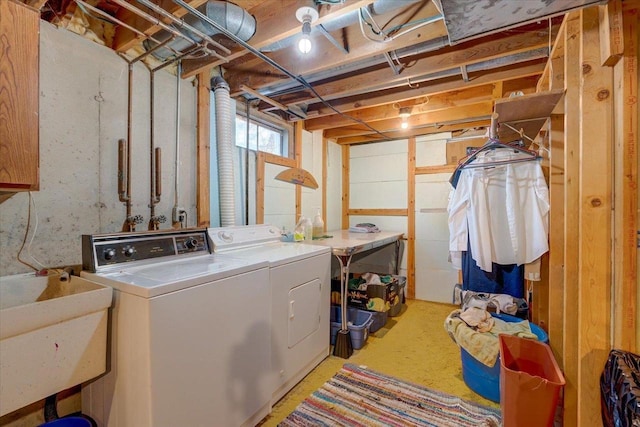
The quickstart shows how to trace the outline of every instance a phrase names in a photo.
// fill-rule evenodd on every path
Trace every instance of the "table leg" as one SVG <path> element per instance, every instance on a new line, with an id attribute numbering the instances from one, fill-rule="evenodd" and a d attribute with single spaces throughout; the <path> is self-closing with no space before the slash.
<path id="1" fill-rule="evenodd" d="M 339 357 L 347 359 L 353 354 L 353 348 L 351 340 L 350 331 L 348 327 L 347 314 L 347 291 L 349 276 L 349 267 L 351 260 L 351 255 L 340 256 L 336 255 L 340 265 L 341 285 L 341 328 L 337 333 L 333 353 L 333 355 Z"/>

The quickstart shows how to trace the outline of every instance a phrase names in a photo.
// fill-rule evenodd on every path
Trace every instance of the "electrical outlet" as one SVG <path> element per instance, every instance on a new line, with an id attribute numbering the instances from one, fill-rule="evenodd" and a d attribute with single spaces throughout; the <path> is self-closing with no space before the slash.
<path id="1" fill-rule="evenodd" d="M 174 223 L 183 222 L 186 218 L 186 211 L 184 208 L 178 207 L 174 207 L 172 213 L 172 220 Z"/>

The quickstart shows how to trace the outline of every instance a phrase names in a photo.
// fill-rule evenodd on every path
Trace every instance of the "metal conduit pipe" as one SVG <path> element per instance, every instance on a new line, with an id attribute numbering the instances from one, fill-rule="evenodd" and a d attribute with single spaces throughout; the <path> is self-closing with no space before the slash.
<path id="1" fill-rule="evenodd" d="M 351 72 L 381 64 L 387 62 L 386 58 L 382 55 L 377 55 L 368 59 L 353 63 L 338 66 L 330 69 L 307 75 L 304 79 L 311 83 Z M 448 37 L 444 36 L 436 39 L 431 40 L 412 46 L 396 50 L 395 53 L 398 58 L 403 58 L 409 56 L 417 55 L 437 50 L 443 47 L 449 46 Z M 277 96 L 299 91 L 304 88 L 295 81 L 260 88 L 260 93 L 269 96 Z M 435 21 L 442 19 L 440 15 L 431 18 Z"/>
<path id="2" fill-rule="evenodd" d="M 399 8 L 404 8 L 412 4 L 419 2 L 423 0 L 406 0 L 402 1 L 394 0 L 376 0 L 367 7 L 369 12 L 373 15 L 380 15 Z M 360 10 L 358 9 L 338 17 L 321 25 L 329 32 L 344 28 L 358 22 Z M 274 43 L 261 49 L 262 52 L 272 52 L 286 48 L 294 44 L 300 35 L 296 34 Z M 312 33 L 320 31 L 312 27 Z"/>
<path id="3" fill-rule="evenodd" d="M 218 160 L 219 191 L 220 205 L 220 218 L 222 227 L 232 226 L 235 225 L 235 201 L 234 180 L 233 157 L 234 149 L 233 132 L 232 134 L 234 124 L 231 109 L 231 100 L 229 92 L 229 85 L 221 76 L 217 76 L 212 79 L 211 85 L 214 92 L 215 106 L 216 130 L 216 140 Z"/>
<path id="4" fill-rule="evenodd" d="M 190 25 L 182 19 L 178 18 L 152 2 L 147 0 L 137 0 L 138 2 L 165 17 L 181 28 L 182 32 L 163 24 L 160 20 L 158 25 L 161 25 L 164 30 L 175 34 L 177 32 L 184 39 L 190 41 L 189 45 L 193 44 L 197 44 L 203 40 L 207 43 L 221 50 L 226 54 L 230 53 L 229 49 L 214 40 L 206 34 Z M 207 52 L 226 62 L 227 62 L 226 58 L 222 56 L 213 50 L 207 49 Z"/>
<path id="5" fill-rule="evenodd" d="M 221 25 L 236 36 L 245 41 L 249 40 L 255 33 L 256 29 L 256 23 L 255 18 L 242 8 L 232 3 L 216 0 L 209 0 L 208 2 L 200 6 L 197 10 Z M 187 15 L 180 21 L 180 25 L 184 27 L 182 30 L 189 38 L 199 42 L 203 39 L 209 41 L 211 36 L 220 33 L 214 27 L 199 19 L 193 15 Z M 182 51 L 188 47 L 189 43 L 184 40 L 177 39 L 168 46 L 173 50 Z M 160 59 L 165 59 L 173 53 L 167 49 L 161 49 L 153 54 Z M 157 40 L 164 40 L 170 36 L 168 32 L 162 31 L 154 35 Z M 156 44 L 152 41 L 146 41 L 142 43 L 146 49 L 152 48 Z M 136 0 L 142 4 L 147 5 L 148 0 Z M 229 54 L 229 50 L 225 48 L 224 53 Z M 215 47 L 221 47 L 217 43 Z"/>

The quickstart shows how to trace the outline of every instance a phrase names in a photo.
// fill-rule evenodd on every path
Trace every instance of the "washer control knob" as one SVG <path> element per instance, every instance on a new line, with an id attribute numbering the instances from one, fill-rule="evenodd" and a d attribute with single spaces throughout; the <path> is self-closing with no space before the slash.
<path id="1" fill-rule="evenodd" d="M 105 260 L 109 260 L 113 259 L 116 255 L 116 250 L 113 248 L 108 248 L 104 250 L 103 255 L 103 256 Z"/>
<path id="2" fill-rule="evenodd" d="M 127 257 L 130 257 L 136 252 L 134 247 L 130 246 L 126 246 L 123 250 L 123 255 Z"/>
<path id="3" fill-rule="evenodd" d="M 223 242 L 230 243 L 233 241 L 233 233 L 226 231 L 220 231 L 218 234 L 218 236 Z"/>
<path id="4" fill-rule="evenodd" d="M 187 248 L 192 250 L 197 248 L 198 240 L 192 237 L 185 240 L 184 245 Z"/>

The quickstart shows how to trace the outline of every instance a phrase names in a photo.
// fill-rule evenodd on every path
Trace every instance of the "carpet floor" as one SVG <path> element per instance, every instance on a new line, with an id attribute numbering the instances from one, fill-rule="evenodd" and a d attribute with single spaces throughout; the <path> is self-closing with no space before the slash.
<path id="1" fill-rule="evenodd" d="M 462 378 L 460 351 L 458 347 L 449 337 L 443 326 L 445 317 L 457 306 L 408 299 L 399 316 L 390 318 L 384 327 L 370 335 L 364 347 L 355 351 L 348 360 L 330 355 L 311 372 L 274 406 L 273 411 L 260 423 L 261 427 L 275 427 L 307 397 L 331 378 L 347 363 L 364 366 L 382 373 L 490 407 L 499 409 L 499 405 L 476 394 L 467 387 Z"/>

